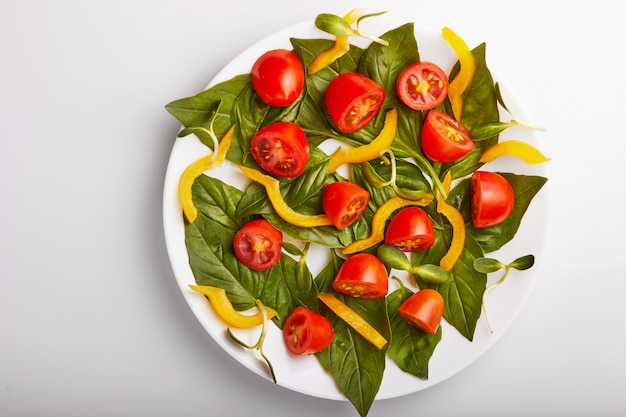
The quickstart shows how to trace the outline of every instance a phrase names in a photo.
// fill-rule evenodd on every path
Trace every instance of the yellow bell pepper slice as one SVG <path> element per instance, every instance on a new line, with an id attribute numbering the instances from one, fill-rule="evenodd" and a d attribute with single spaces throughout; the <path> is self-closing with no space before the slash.
<path id="1" fill-rule="evenodd" d="M 380 350 L 388 343 L 386 338 L 382 335 L 361 316 L 343 302 L 336 298 L 333 294 L 320 292 L 317 297 L 339 317 L 343 320 L 358 333 Z"/>
<path id="2" fill-rule="evenodd" d="M 243 166 L 238 166 L 241 171 L 250 179 L 264 186 L 270 201 L 275 211 L 282 219 L 291 224 L 296 226 L 309 228 L 314 227 L 331 225 L 332 223 L 328 217 L 324 214 L 314 215 L 308 215 L 297 212 L 288 206 L 281 194 L 280 189 L 280 183 L 276 178 L 262 173 L 254 169 Z"/>
<path id="3" fill-rule="evenodd" d="M 442 36 L 450 45 L 454 49 L 460 64 L 460 69 L 454 79 L 450 82 L 448 90 L 448 95 L 452 108 L 454 116 L 457 121 L 461 120 L 463 109 L 463 94 L 471 82 L 474 76 L 476 68 L 475 58 L 472 52 L 464 41 L 453 31 L 447 27 L 442 28 Z"/>
<path id="4" fill-rule="evenodd" d="M 490 162 L 501 156 L 508 155 L 516 157 L 521 159 L 528 164 L 537 164 L 549 161 L 551 159 L 544 155 L 536 148 L 528 143 L 518 140 L 508 140 L 496 144 L 488 148 L 481 156 L 479 162 L 484 163 Z"/>
<path id="5" fill-rule="evenodd" d="M 341 253 L 348 255 L 367 249 L 383 241 L 384 239 L 385 228 L 387 219 L 397 210 L 410 205 L 427 206 L 433 199 L 433 195 L 429 193 L 418 200 L 411 200 L 402 198 L 397 196 L 393 197 L 388 200 L 376 210 L 372 219 L 371 232 L 369 237 L 354 241 L 343 249 Z"/>
<path id="6" fill-rule="evenodd" d="M 453 233 L 451 243 L 446 254 L 442 258 L 440 261 L 440 266 L 447 271 L 451 271 L 462 253 L 464 248 L 466 237 L 466 230 L 464 218 L 458 210 L 453 206 L 449 204 L 439 195 L 437 197 L 437 211 L 445 216 L 451 224 Z"/>
<path id="7" fill-rule="evenodd" d="M 394 140 L 397 132 L 397 121 L 398 117 L 396 107 L 386 113 L 383 127 L 377 137 L 367 144 L 351 148 L 341 148 L 331 155 L 329 163 L 329 169 L 330 173 L 335 172 L 337 168 L 345 163 L 357 163 L 366 162 L 379 157 L 384 150 L 390 147 Z"/>
<path id="8" fill-rule="evenodd" d="M 232 125 L 223 137 L 219 144 L 217 152 L 213 160 L 209 163 L 209 168 L 218 167 L 222 165 L 226 157 L 227 153 L 230 148 L 234 136 L 235 126 L 236 125 Z"/>
<path id="9" fill-rule="evenodd" d="M 308 67 L 309 74 L 314 74 L 325 68 L 347 53 L 350 48 L 349 38 L 346 36 L 335 36 L 335 42 L 332 47 L 318 54 Z M 352 25 L 357 19 L 361 12 L 360 9 L 353 9 L 342 18 L 349 24 Z"/>
<path id="10" fill-rule="evenodd" d="M 258 312 L 252 315 L 248 315 L 242 314 L 235 310 L 232 304 L 226 295 L 226 291 L 222 288 L 210 286 L 188 285 L 191 289 L 208 297 L 209 300 L 217 315 L 229 326 L 237 328 L 249 328 L 258 326 L 263 324 L 264 320 L 264 316 L 262 312 Z M 276 311 L 268 307 L 264 307 L 267 319 L 271 319 L 277 315 Z"/>

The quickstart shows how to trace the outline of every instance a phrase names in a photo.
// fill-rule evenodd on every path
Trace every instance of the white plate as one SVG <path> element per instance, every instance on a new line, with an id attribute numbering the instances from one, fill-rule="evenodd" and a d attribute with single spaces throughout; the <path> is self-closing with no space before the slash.
<path id="1" fill-rule="evenodd" d="M 422 380 L 403 372 L 388 359 L 382 384 L 376 399 L 393 398 L 423 390 L 449 378 L 472 363 L 494 345 L 518 315 L 539 276 L 549 212 L 549 192 L 547 183 L 534 199 L 527 212 L 516 237 L 498 252 L 488 255 L 507 262 L 525 254 L 535 254 L 536 265 L 528 271 L 512 271 L 506 282 L 488 295 L 487 304 L 495 332 L 490 334 L 483 316 L 478 322 L 473 342 L 469 342 L 447 323 L 442 322 L 443 336 L 430 361 L 428 380 Z M 163 210 L 166 245 L 175 276 L 185 299 L 197 318 L 216 342 L 234 358 L 249 369 L 271 381 L 264 363 L 254 351 L 246 350 L 233 343 L 225 331 L 225 325 L 214 314 L 205 298 L 189 289 L 188 285 L 196 283 L 189 265 L 184 239 L 184 224 L 177 192 L 179 178 L 185 167 L 209 151 L 194 136 L 176 139 L 167 169 L 165 181 Z M 284 347 L 280 332 L 276 326 L 270 324 L 264 350 L 274 366 L 278 384 L 295 391 L 318 397 L 338 400 L 345 399 L 314 357 L 292 357 Z M 232 61 L 213 79 L 209 86 L 242 73 L 248 73 L 257 57 L 268 50 L 279 48 L 291 49 L 290 38 L 318 38 L 329 37 L 316 29 L 312 21 L 295 25 L 274 34 L 251 46 Z M 448 72 L 457 58 L 453 51 L 437 32 L 416 26 L 415 30 L 421 60 L 435 62 Z M 513 158 L 501 158 L 488 165 L 485 169 L 536 175 L 548 177 L 546 165 L 530 166 Z M 384 16 L 364 20 L 362 27 L 369 33 L 377 36 L 406 22 Z M 519 120 L 531 123 L 528 114 L 510 90 L 499 80 L 508 107 Z M 501 136 L 502 140 L 509 138 L 521 139 L 541 148 L 538 134 L 534 131 L 516 128 L 505 131 Z M 242 176 L 225 167 L 209 174 L 239 187 L 245 185 Z M 243 341 L 254 342 L 258 336 L 258 330 L 234 331 Z M 364 47 L 367 43 L 351 37 L 352 42 Z M 494 273 L 489 276 L 490 282 L 498 278 L 500 274 Z M 316 256 L 312 252 L 308 260 Z"/>

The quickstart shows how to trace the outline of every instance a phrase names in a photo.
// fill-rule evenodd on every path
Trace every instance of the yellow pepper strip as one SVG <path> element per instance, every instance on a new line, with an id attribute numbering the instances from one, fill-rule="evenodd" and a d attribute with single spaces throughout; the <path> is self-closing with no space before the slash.
<path id="1" fill-rule="evenodd" d="M 510 140 L 498 143 L 488 148 L 481 156 L 479 162 L 484 163 L 490 162 L 501 156 L 508 155 L 517 157 L 529 164 L 537 164 L 549 161 L 550 159 L 542 154 L 538 149 L 527 143 L 519 140 Z"/>
<path id="2" fill-rule="evenodd" d="M 217 315 L 231 327 L 240 328 L 249 328 L 264 324 L 264 315 L 262 311 L 258 312 L 253 315 L 244 315 L 235 310 L 232 304 L 228 298 L 224 289 L 218 287 L 193 285 L 188 286 L 195 291 L 207 296 Z M 270 319 L 276 316 L 276 311 L 267 307 L 263 307 L 265 310 L 265 318 Z"/>
<path id="3" fill-rule="evenodd" d="M 412 200 L 406 199 L 396 196 L 391 198 L 378 208 L 374 214 L 371 227 L 371 233 L 369 237 L 357 240 L 345 247 L 342 251 L 343 254 L 349 255 L 369 248 L 384 240 L 385 225 L 388 218 L 397 210 L 410 205 L 427 206 L 433 199 L 433 195 L 429 193 L 418 200 Z"/>
<path id="4" fill-rule="evenodd" d="M 297 212 L 288 206 L 281 194 L 279 181 L 275 178 L 264 174 L 254 169 L 243 166 L 238 166 L 248 178 L 264 186 L 266 190 L 269 199 L 276 213 L 284 220 L 292 225 L 309 228 L 319 226 L 325 226 L 333 224 L 325 214 L 313 215 L 308 215 Z"/>
<path id="5" fill-rule="evenodd" d="M 460 65 L 460 70 L 453 80 L 449 83 L 448 93 L 454 116 L 458 122 L 461 120 L 463 109 L 463 94 L 473 79 L 476 68 L 475 58 L 472 52 L 464 41 L 454 32 L 449 27 L 444 27 L 442 30 L 443 39 L 447 41 L 454 50 L 458 58 Z"/>
<path id="6" fill-rule="evenodd" d="M 209 164 L 213 155 L 211 154 L 201 158 L 190 164 L 183 172 L 179 180 L 178 194 L 182 207 L 183 213 L 189 222 L 189 223 L 193 223 L 197 217 L 198 212 L 192 200 L 192 187 L 196 178 L 200 176 L 203 172 L 209 168 Z"/>
<path id="7" fill-rule="evenodd" d="M 317 56 L 315 58 L 308 67 L 309 74 L 313 74 L 327 67 L 349 51 L 350 47 L 348 36 L 336 36 L 334 45 L 330 48 L 322 52 Z M 352 25 L 358 17 L 360 13 L 360 9 L 353 9 L 342 18 L 349 24 Z"/>
<path id="8" fill-rule="evenodd" d="M 453 206 L 449 204 L 439 195 L 437 197 L 437 211 L 445 216 L 451 224 L 453 233 L 451 243 L 446 254 L 442 258 L 440 261 L 440 266 L 447 271 L 452 271 L 464 248 L 466 236 L 466 230 L 464 218 L 458 210 Z"/>
<path id="9" fill-rule="evenodd" d="M 387 339 L 383 336 L 361 316 L 348 306 L 330 293 L 323 293 L 318 293 L 318 298 L 338 316 L 343 320 L 357 332 L 376 347 L 381 350 L 388 342 Z"/>
<path id="10" fill-rule="evenodd" d="M 446 194 L 447 194 L 450 192 L 451 186 L 451 171 L 447 171 L 442 182 L 442 186 Z"/>
<path id="11" fill-rule="evenodd" d="M 234 134 L 235 129 L 235 125 L 232 125 L 223 137 L 219 144 L 217 152 L 213 160 L 209 163 L 209 168 L 217 167 L 221 166 L 225 159 L 228 151 L 230 148 Z"/>
<path id="12" fill-rule="evenodd" d="M 386 113 L 383 127 L 377 137 L 373 139 L 370 143 L 349 149 L 343 148 L 338 149 L 331 157 L 329 163 L 329 169 L 330 173 L 335 172 L 338 167 L 345 163 L 357 163 L 366 162 L 376 158 L 386 149 L 390 147 L 396 135 L 397 129 L 397 111 L 394 107 Z"/>

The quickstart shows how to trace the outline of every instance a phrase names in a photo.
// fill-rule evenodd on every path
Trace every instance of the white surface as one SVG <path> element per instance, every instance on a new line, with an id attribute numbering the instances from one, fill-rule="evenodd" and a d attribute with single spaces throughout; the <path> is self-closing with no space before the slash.
<path id="1" fill-rule="evenodd" d="M 198 92 L 228 62 L 256 40 L 322 12 L 343 13 L 355 6 L 387 11 L 429 27 L 450 26 L 472 45 L 486 40 L 490 64 L 514 89 L 537 125 L 546 127 L 544 147 L 552 159 L 549 165 L 553 215 L 540 278 L 516 321 L 484 356 L 456 376 L 422 392 L 375 403 L 368 416 L 393 416 L 408 412 L 432 416 L 616 416 L 626 414 L 623 392 L 626 385 L 626 334 L 623 330 L 626 259 L 623 254 L 626 231 L 622 207 L 624 135 L 621 126 L 626 83 L 623 76 L 626 5 L 618 1 L 574 2 L 527 1 L 516 4 L 493 1 L 449 2 L 434 12 L 432 3 L 402 1 L 339 3 L 335 1 L 297 2 L 284 0 L 211 2 L 207 1 L 4 1 L 0 5 L 0 376 L 0 416 L 32 416 L 50 415 L 111 416 L 357 416 L 350 403 L 304 396 L 265 381 L 226 355 L 196 320 L 177 287 L 166 253 L 162 225 L 162 193 L 165 170 L 179 124 L 162 108 L 168 101 Z"/>

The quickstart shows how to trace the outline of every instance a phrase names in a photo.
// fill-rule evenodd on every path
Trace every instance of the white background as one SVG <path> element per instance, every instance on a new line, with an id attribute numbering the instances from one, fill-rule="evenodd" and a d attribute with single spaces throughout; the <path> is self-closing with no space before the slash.
<path id="1" fill-rule="evenodd" d="M 549 166 L 552 219 L 540 278 L 519 317 L 491 350 L 456 376 L 422 392 L 374 403 L 368 416 L 426 415 L 431 416 L 617 416 L 626 414 L 625 253 L 626 224 L 623 220 L 624 127 L 626 4 L 618 1 L 573 2 L 545 1 L 502 2 L 496 1 L 389 1 L 185 0 L 34 1 L 1 0 L 0 15 L 0 416 L 187 416 L 357 416 L 349 402 L 318 399 L 275 386 L 247 370 L 219 348 L 194 317 L 176 285 L 165 247 L 162 222 L 162 191 L 167 162 L 179 125 L 163 108 L 170 101 L 199 92 L 223 66 L 258 39 L 323 12 L 343 14 L 356 6 L 381 11 L 436 29 L 449 25 L 471 45 L 486 41 L 489 62 L 523 102 L 536 125 L 545 127 L 543 149 L 552 159 Z"/>

